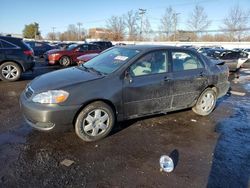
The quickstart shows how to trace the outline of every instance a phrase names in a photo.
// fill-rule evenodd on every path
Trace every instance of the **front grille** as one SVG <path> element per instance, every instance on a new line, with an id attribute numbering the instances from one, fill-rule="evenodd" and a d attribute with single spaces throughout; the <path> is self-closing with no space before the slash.
<path id="1" fill-rule="evenodd" d="M 28 87 L 25 92 L 25 95 L 28 99 L 32 96 L 34 92 L 31 87 Z"/>

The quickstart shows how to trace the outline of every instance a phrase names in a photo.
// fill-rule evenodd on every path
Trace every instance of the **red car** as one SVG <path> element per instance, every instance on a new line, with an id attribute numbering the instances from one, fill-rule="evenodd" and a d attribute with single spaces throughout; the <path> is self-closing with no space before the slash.
<path id="1" fill-rule="evenodd" d="M 78 57 L 77 60 L 77 64 L 79 65 L 84 63 L 95 57 L 99 55 L 98 53 L 95 53 L 91 54 L 86 54 Z"/>
<path id="2" fill-rule="evenodd" d="M 97 45 L 91 44 L 87 44 L 73 44 L 64 50 L 54 50 L 50 52 L 48 52 L 48 58 L 49 64 L 53 65 L 58 63 L 61 65 L 66 67 L 70 65 L 74 64 L 78 61 L 77 58 L 78 57 L 82 55 L 95 53 L 99 53 L 103 50 L 100 49 L 102 48 Z"/>

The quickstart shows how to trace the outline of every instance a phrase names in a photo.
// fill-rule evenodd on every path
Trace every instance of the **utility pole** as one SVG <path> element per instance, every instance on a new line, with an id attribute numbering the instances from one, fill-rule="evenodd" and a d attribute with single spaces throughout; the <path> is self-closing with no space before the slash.
<path id="1" fill-rule="evenodd" d="M 54 42 L 55 38 L 55 31 L 56 27 L 52 27 L 53 39 L 52 39 Z"/>
<path id="2" fill-rule="evenodd" d="M 177 16 L 181 13 L 175 13 L 173 14 L 174 18 L 174 41 L 176 41 L 176 35 L 177 29 L 178 17 Z"/>
<path id="3" fill-rule="evenodd" d="M 81 34 L 79 33 L 81 33 L 81 29 L 82 23 L 78 22 L 77 24 L 79 29 L 78 34 L 78 41 L 80 41 Z"/>
<path id="4" fill-rule="evenodd" d="M 143 24 L 143 17 L 146 12 L 146 9 L 139 8 L 139 15 L 141 15 L 141 20 L 140 33 L 140 40 L 142 40 L 142 36 Z"/>

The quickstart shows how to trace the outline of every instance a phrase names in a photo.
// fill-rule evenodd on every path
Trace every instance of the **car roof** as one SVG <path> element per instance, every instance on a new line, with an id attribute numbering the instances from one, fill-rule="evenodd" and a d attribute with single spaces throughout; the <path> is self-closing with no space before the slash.
<path id="1" fill-rule="evenodd" d="M 13 37 L 9 36 L 0 36 L 0 39 L 7 40 L 22 40 L 22 38 Z"/>
<path id="2" fill-rule="evenodd" d="M 123 48 L 132 49 L 144 51 L 155 50 L 161 49 L 182 50 L 187 51 L 187 50 L 191 51 L 189 50 L 193 51 L 190 49 L 189 49 L 181 47 L 172 46 L 162 45 L 127 45 L 125 46 L 117 46 L 117 48 Z"/>

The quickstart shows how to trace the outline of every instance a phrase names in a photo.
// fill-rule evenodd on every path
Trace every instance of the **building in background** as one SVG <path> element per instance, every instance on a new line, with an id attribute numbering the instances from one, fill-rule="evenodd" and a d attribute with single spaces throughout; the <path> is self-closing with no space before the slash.
<path id="1" fill-rule="evenodd" d="M 90 28 L 89 31 L 89 36 L 91 39 L 95 39 L 110 40 L 108 39 L 112 38 L 112 31 L 110 29 L 100 28 Z"/>

